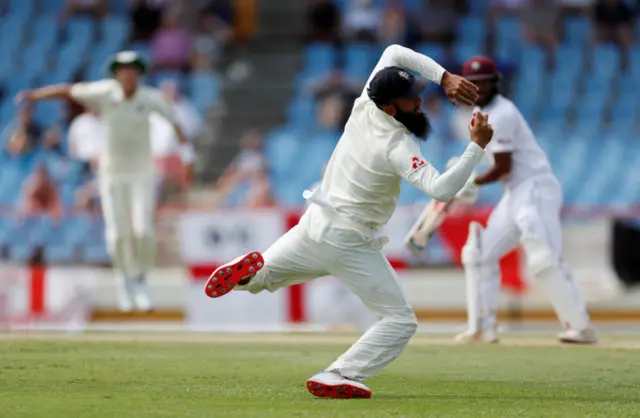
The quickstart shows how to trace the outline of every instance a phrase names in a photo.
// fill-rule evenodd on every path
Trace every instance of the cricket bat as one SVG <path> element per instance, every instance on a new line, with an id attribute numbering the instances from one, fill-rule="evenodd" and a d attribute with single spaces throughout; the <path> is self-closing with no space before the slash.
<path id="1" fill-rule="evenodd" d="M 440 202 L 433 200 L 427 205 L 416 222 L 414 224 L 405 239 L 405 246 L 415 254 L 418 255 L 426 248 L 431 237 L 443 222 L 455 199 L 452 199 L 446 202 Z"/>

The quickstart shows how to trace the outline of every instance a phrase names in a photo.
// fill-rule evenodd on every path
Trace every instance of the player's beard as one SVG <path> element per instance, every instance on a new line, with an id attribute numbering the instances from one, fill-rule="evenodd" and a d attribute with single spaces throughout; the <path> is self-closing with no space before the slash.
<path id="1" fill-rule="evenodd" d="M 414 111 L 410 112 L 404 112 L 396 106 L 396 112 L 395 119 L 401 123 L 413 134 L 422 141 L 426 141 L 431 130 L 431 127 L 427 116 L 423 111 L 418 112 Z"/>

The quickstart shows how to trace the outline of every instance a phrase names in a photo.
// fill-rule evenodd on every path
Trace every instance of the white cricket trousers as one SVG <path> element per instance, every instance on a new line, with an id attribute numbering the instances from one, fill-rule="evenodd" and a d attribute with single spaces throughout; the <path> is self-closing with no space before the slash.
<path id="1" fill-rule="evenodd" d="M 301 219 L 300 223 L 275 242 L 264 254 L 265 266 L 243 289 L 255 293 L 265 290 L 273 292 L 285 286 L 302 283 L 323 276 L 332 275 L 341 281 L 362 300 L 365 305 L 378 317 L 378 321 L 345 353 L 325 370 L 337 372 L 344 377 L 358 381 L 375 375 L 400 354 L 417 328 L 417 320 L 404 294 L 393 269 L 382 252 L 380 242 L 374 238 L 374 232 L 361 225 L 313 204 Z"/>
<path id="2" fill-rule="evenodd" d="M 101 202 L 105 225 L 105 240 L 115 268 L 121 272 L 126 279 L 134 278 L 143 275 L 153 267 L 155 252 L 155 225 L 154 221 L 155 205 L 155 186 L 153 176 L 149 175 L 134 176 L 117 178 L 110 176 L 100 176 L 99 183 Z"/>
<path id="3" fill-rule="evenodd" d="M 486 228 L 479 233 L 475 243 L 471 236 L 463 250 L 463 261 L 467 278 L 467 300 L 470 329 L 489 328 L 495 326 L 500 284 L 499 260 L 520 243 L 524 248 L 528 270 L 532 277 L 546 288 L 549 299 L 554 307 L 562 324 L 567 328 L 583 329 L 589 326 L 589 319 L 586 308 L 579 291 L 562 257 L 562 227 L 560 216 L 562 205 L 562 188 L 553 175 L 530 178 L 512 189 L 507 189 L 490 216 Z"/>

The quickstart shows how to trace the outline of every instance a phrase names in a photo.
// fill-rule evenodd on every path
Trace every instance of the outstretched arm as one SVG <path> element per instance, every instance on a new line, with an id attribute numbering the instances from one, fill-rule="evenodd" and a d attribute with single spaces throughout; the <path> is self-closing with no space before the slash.
<path id="1" fill-rule="evenodd" d="M 430 163 L 426 161 L 420 152 L 418 144 L 408 137 L 406 141 L 399 141 L 390 151 L 389 160 L 399 174 L 403 176 L 408 182 L 434 199 L 443 202 L 450 200 L 460 191 L 484 156 L 484 149 L 478 144 L 471 142 L 455 164 L 443 173 L 439 173 Z"/>
<path id="2" fill-rule="evenodd" d="M 109 94 L 115 86 L 116 81 L 108 79 L 94 82 L 85 82 L 73 84 L 69 84 L 53 85 L 31 90 L 21 92 L 16 96 L 15 101 L 17 103 L 24 101 L 35 101 L 51 99 L 73 99 L 89 107 L 100 109 L 103 104 L 108 100 Z"/>
<path id="3" fill-rule="evenodd" d="M 398 45 L 391 45 L 385 49 L 378 63 L 371 74 L 364 88 L 362 95 L 366 95 L 370 83 L 373 77 L 381 70 L 386 67 L 395 66 L 407 69 L 418 73 L 423 77 L 442 86 L 450 100 L 454 105 L 458 105 L 458 101 L 468 105 L 473 105 L 477 99 L 477 88 L 474 84 L 463 78 L 449 73 L 439 64 L 431 58 L 405 47 Z"/>
<path id="4" fill-rule="evenodd" d="M 385 50 L 373 71 L 370 75 L 363 92 L 365 94 L 373 77 L 382 69 L 388 67 L 395 66 L 414 71 L 433 82 L 440 84 L 443 76 L 447 71 L 435 61 L 427 56 L 418 53 L 408 48 L 397 45 L 390 45 Z"/>
<path id="5" fill-rule="evenodd" d="M 51 99 L 67 99 L 71 97 L 71 91 L 72 85 L 68 84 L 62 84 L 58 85 L 52 85 L 32 90 L 22 91 L 17 94 L 14 100 L 16 104 L 17 104 L 23 101 L 35 101 Z"/>

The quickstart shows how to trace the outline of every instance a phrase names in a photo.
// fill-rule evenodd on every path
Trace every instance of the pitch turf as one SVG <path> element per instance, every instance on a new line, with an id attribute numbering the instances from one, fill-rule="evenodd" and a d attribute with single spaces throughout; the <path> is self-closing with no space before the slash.
<path id="1" fill-rule="evenodd" d="M 39 335 L 27 337 L 5 335 L 0 337 L 0 417 L 14 418 L 29 417 L 124 417 L 128 418 L 163 417 L 401 417 L 640 417 L 640 341 L 636 338 L 606 338 L 597 347 L 562 347 L 554 344 L 552 337 L 519 337 L 499 346 L 452 347 L 448 340 L 419 335 L 401 357 L 380 375 L 366 382 L 374 392 L 371 400 L 330 400 L 313 398 L 304 387 L 305 379 L 327 365 L 355 340 L 355 336 L 311 335 L 235 337 L 231 336 L 153 335 L 148 336 L 96 334 L 70 337 Z"/>

